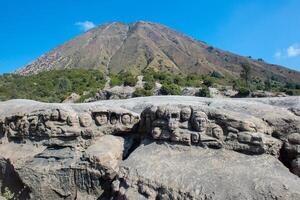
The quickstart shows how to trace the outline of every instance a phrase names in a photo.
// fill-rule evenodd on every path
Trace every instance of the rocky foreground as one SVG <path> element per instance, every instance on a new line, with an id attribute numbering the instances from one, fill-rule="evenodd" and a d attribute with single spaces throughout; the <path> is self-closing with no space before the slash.
<path id="1" fill-rule="evenodd" d="M 83 104 L 49 104 L 26 100 L 13 100 L 0 103 L 0 186 L 3 196 L 11 196 L 15 199 L 131 199 L 199 199 L 203 200 L 246 199 L 289 199 L 300 200 L 300 97 L 249 99 L 218 99 L 172 96 L 161 96 L 121 100 L 101 101 Z"/>

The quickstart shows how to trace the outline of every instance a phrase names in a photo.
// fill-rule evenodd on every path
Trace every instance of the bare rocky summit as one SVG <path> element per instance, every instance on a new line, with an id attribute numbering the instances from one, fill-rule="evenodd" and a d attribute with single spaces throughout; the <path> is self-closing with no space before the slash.
<path id="1" fill-rule="evenodd" d="M 212 47 L 205 43 L 191 38 L 160 24 L 140 21 L 134 23 L 126 24 L 118 22 L 108 23 L 86 32 L 47 53 L 31 63 L 16 72 L 23 75 L 34 74 L 44 71 L 56 69 L 82 68 L 89 69 L 98 69 L 106 73 L 111 72 L 116 73 L 125 70 L 139 74 L 143 69 L 150 68 L 157 70 L 168 71 L 185 74 L 198 73 L 207 74 L 214 71 L 228 77 L 239 77 L 240 73 L 242 69 L 241 64 L 246 62 L 250 64 L 253 75 L 264 79 L 272 77 L 283 82 L 290 82 L 299 83 L 300 77 L 300 73 L 277 65 L 268 64 L 261 60 L 255 60 L 241 56 Z"/>
<path id="2" fill-rule="evenodd" d="M 0 103 L 0 183 L 1 193 L 8 191 L 17 199 L 133 199 L 209 199 L 213 200 L 266 199 L 299 200 L 300 193 L 300 97 L 248 99 L 217 99 L 171 96 L 159 96 L 118 100 L 112 100 L 81 104 L 49 104 L 26 100 L 12 100 Z"/>

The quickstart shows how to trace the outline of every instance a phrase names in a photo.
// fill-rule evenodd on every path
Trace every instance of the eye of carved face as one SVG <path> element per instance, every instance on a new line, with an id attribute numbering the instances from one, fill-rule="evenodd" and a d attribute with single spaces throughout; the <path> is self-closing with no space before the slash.
<path id="1" fill-rule="evenodd" d="M 178 118 L 178 114 L 176 113 L 172 113 L 171 116 L 171 118 Z"/>

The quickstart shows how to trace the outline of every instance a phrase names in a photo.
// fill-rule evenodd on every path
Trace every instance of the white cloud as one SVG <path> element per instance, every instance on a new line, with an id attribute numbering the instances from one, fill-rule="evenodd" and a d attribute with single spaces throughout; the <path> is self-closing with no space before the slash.
<path id="1" fill-rule="evenodd" d="M 298 45 L 296 44 L 292 45 L 291 46 L 287 48 L 287 56 L 290 57 L 296 57 L 300 55 L 300 49 Z"/>
<path id="2" fill-rule="evenodd" d="M 280 58 L 282 57 L 282 53 L 281 50 L 277 50 L 279 51 L 275 52 L 274 57 L 279 59 Z"/>
<path id="3" fill-rule="evenodd" d="M 79 27 L 81 30 L 86 31 L 87 31 L 97 26 L 92 22 L 90 21 L 85 21 L 83 22 L 76 22 L 75 25 Z"/>
<path id="4" fill-rule="evenodd" d="M 298 44 L 292 44 L 294 45 L 290 45 L 289 47 L 285 49 L 277 50 L 274 55 L 275 58 L 280 59 L 284 59 L 291 58 L 295 57 L 300 56 L 300 48 Z"/>

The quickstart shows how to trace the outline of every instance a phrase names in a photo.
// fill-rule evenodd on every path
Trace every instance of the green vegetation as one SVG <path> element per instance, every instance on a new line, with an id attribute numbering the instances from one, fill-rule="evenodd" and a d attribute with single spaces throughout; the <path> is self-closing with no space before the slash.
<path id="1" fill-rule="evenodd" d="M 210 52 L 212 52 L 214 49 L 214 47 L 210 46 L 206 48 L 208 49 L 207 50 Z"/>
<path id="2" fill-rule="evenodd" d="M 120 73 L 116 74 L 110 74 L 109 76 L 111 79 L 110 85 L 113 86 L 122 85 L 126 86 L 130 86 L 132 87 L 136 85 L 137 81 L 137 76 L 134 75 L 130 72 L 121 71 Z"/>
<path id="3" fill-rule="evenodd" d="M 203 84 L 207 86 L 212 86 L 218 82 L 221 78 L 213 77 L 212 74 L 215 76 L 216 74 L 212 72 L 211 75 L 199 75 L 193 74 L 189 75 L 177 74 L 173 74 L 169 72 L 160 72 L 155 71 L 152 69 L 147 69 L 142 72 L 142 74 L 144 77 L 143 81 L 147 84 L 151 85 L 153 88 L 156 81 L 162 84 L 174 84 L 183 87 L 201 87 Z"/>
<path id="4" fill-rule="evenodd" d="M 4 189 L 4 193 L 3 191 L 2 195 L 5 199 L 10 200 L 14 198 L 14 193 L 10 191 L 8 187 L 5 187 Z"/>
<path id="5" fill-rule="evenodd" d="M 199 91 L 197 95 L 197 96 L 202 97 L 210 97 L 210 93 L 208 87 L 204 86 L 200 89 L 199 90 Z"/>
<path id="6" fill-rule="evenodd" d="M 249 63 L 245 62 L 246 63 L 241 63 L 242 70 L 240 76 L 246 83 L 248 85 L 251 78 L 251 68 Z"/>
<path id="7" fill-rule="evenodd" d="M 102 72 L 95 70 L 73 69 L 67 69 L 65 70 L 56 70 L 40 73 L 37 75 L 23 76 L 12 74 L 0 75 L 0 101 L 19 98 L 20 99 L 29 99 L 46 102 L 60 102 L 66 99 L 72 93 L 78 93 L 81 97 L 79 103 L 88 98 L 95 96 L 96 92 L 104 88 L 106 77 Z M 289 95 L 300 95 L 300 84 L 290 83 L 285 80 L 284 77 L 277 75 L 271 75 L 266 79 L 259 78 L 252 72 L 249 63 L 241 63 L 242 70 L 239 78 L 235 79 L 224 75 L 214 71 L 208 74 L 192 74 L 188 75 L 178 74 L 173 74 L 169 72 L 159 72 L 152 69 L 147 69 L 142 72 L 144 84 L 144 88 L 137 89 L 133 94 L 135 97 L 142 96 L 152 96 L 156 81 L 162 85 L 161 92 L 164 95 L 180 95 L 183 87 L 194 87 L 201 88 L 197 95 L 209 97 L 209 87 L 222 86 L 231 86 L 239 92 L 237 96 L 248 96 L 250 92 L 258 90 L 276 92 L 284 92 Z M 123 71 L 117 74 L 109 74 L 111 86 L 123 85 L 128 86 L 135 86 L 137 82 L 137 76 L 130 72 Z"/>
<path id="8" fill-rule="evenodd" d="M 164 83 L 163 85 L 162 83 L 161 92 L 164 95 L 179 95 L 181 94 L 181 90 L 180 86 L 177 85 L 173 83 Z"/>
<path id="9" fill-rule="evenodd" d="M 19 98 L 36 100 L 46 102 L 60 102 L 64 100 L 69 95 L 74 92 L 80 95 L 84 93 L 92 93 L 98 90 L 103 89 L 105 83 L 105 79 L 104 74 L 99 71 L 94 70 L 72 69 L 68 69 L 66 70 L 56 70 L 45 72 L 39 73 L 38 75 L 24 76 L 17 75 L 11 74 L 0 76 L 0 100 L 5 100 Z"/>
<path id="10" fill-rule="evenodd" d="M 153 94 L 151 90 L 147 90 L 142 88 L 137 88 L 133 94 L 134 97 L 139 97 L 148 96 L 152 96 L 152 94 Z"/>

